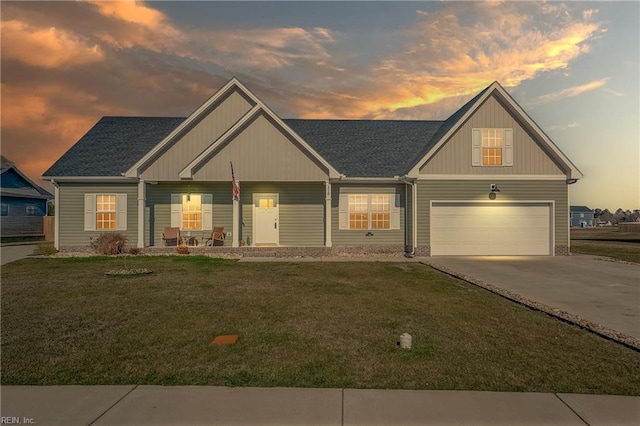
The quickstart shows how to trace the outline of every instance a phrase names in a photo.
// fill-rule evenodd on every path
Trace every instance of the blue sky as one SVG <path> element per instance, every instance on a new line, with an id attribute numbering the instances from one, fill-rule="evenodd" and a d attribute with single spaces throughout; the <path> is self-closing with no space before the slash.
<path id="1" fill-rule="evenodd" d="M 636 2 L 127 2 L 1 2 L 2 19 L 2 123 L 2 153 L 35 180 L 103 115 L 187 116 L 234 75 L 283 118 L 444 119 L 494 80 L 500 82 L 586 176 L 572 187 L 571 203 L 610 209 L 640 209 L 640 5 Z"/>

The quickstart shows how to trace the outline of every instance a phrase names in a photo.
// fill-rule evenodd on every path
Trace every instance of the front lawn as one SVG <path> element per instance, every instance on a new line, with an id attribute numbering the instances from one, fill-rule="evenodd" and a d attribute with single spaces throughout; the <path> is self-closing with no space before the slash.
<path id="1" fill-rule="evenodd" d="M 589 240 L 572 240 L 571 245 L 571 252 L 574 253 L 585 254 L 599 256 L 603 256 L 634 263 L 640 263 L 640 242 L 603 241 Z"/>
<path id="2" fill-rule="evenodd" d="M 27 259 L 1 267 L 1 322 L 2 384 L 141 384 L 432 389 L 596 393 L 640 395 L 640 354 L 639 353 L 416 263 L 248 263 L 187 256 L 136 257 L 121 258 Z M 133 276 L 105 276 L 105 271 L 124 268 L 152 268 L 153 274 Z M 239 343 L 229 346 L 211 346 L 212 339 L 219 334 L 239 334 Z M 413 350 L 396 348 L 397 337 L 405 331 L 413 335 Z"/>

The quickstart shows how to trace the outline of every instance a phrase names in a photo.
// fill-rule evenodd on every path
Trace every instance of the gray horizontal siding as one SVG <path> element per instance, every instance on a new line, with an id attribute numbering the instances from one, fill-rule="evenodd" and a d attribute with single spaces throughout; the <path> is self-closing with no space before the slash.
<path id="1" fill-rule="evenodd" d="M 488 201 L 489 187 L 494 182 L 490 180 L 418 180 L 418 207 L 417 211 L 418 223 L 418 246 L 430 246 L 429 232 L 430 228 L 430 201 L 434 200 Z M 567 184 L 563 181 L 515 181 L 499 180 L 498 184 L 501 192 L 497 194 L 497 201 L 501 202 L 508 201 L 555 201 L 554 219 L 555 229 L 555 245 L 568 245 L 568 199 Z"/>
<path id="2" fill-rule="evenodd" d="M 137 243 L 137 184 L 102 184 L 68 183 L 60 182 L 59 190 L 58 210 L 55 214 L 59 216 L 59 241 L 60 247 L 71 246 L 85 246 L 90 244 L 90 238 L 97 238 L 102 231 L 84 231 L 84 193 L 127 193 L 127 231 L 113 231 L 123 234 L 127 239 L 127 245 L 135 247 Z"/>
<path id="3" fill-rule="evenodd" d="M 334 184 L 332 187 L 332 242 L 334 246 L 386 245 L 405 245 L 405 208 L 406 204 L 404 184 L 395 185 L 387 184 Z M 396 230 L 339 230 L 339 194 L 400 194 L 400 229 Z M 366 236 L 370 231 L 374 235 Z"/>
<path id="4" fill-rule="evenodd" d="M 232 183 L 187 183 L 175 182 L 171 183 L 148 184 L 146 188 L 145 227 L 145 246 L 163 246 L 162 233 L 166 227 L 171 227 L 171 193 L 184 194 L 188 193 L 205 194 L 213 194 L 213 227 L 224 227 L 224 233 L 232 232 Z M 210 237 L 212 231 L 191 231 L 191 235 L 197 237 L 201 242 Z M 225 245 L 232 245 L 232 237 L 225 239 Z"/>
<path id="5" fill-rule="evenodd" d="M 562 175 L 563 171 L 549 156 L 522 126 L 513 117 L 494 96 L 490 96 L 485 102 L 475 113 L 443 146 L 420 170 L 420 174 L 429 174 L 516 175 L 521 174 L 544 175 Z M 513 166 L 472 166 L 472 151 L 471 140 L 473 128 L 513 128 Z"/>
<path id="6" fill-rule="evenodd" d="M 3 237 L 30 236 L 39 236 L 44 235 L 44 228 L 43 226 L 44 216 L 3 216 L 0 220 L 0 235 Z"/>
<path id="7" fill-rule="evenodd" d="M 241 238 L 246 240 L 248 236 L 253 242 L 253 194 L 268 193 L 277 193 L 279 197 L 279 241 L 281 246 L 324 246 L 324 218 L 325 188 L 324 183 L 258 183 L 242 182 L 241 187 L 241 195 L 240 199 L 243 225 Z"/>

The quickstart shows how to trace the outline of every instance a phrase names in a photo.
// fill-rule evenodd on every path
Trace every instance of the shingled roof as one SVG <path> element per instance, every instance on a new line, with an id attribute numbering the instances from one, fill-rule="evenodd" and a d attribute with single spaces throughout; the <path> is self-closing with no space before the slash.
<path id="1" fill-rule="evenodd" d="M 284 119 L 286 124 L 313 147 L 317 152 L 342 174 L 352 177 L 387 177 L 402 176 L 413 166 L 411 162 L 424 148 L 441 125 L 442 121 L 357 120 L 328 120 Z"/>
<path id="2" fill-rule="evenodd" d="M 49 177 L 96 177 L 119 176 L 156 145 L 186 118 L 177 117 L 104 117 L 96 124 L 54 164 L 42 175 Z"/>
<path id="3" fill-rule="evenodd" d="M 412 167 L 411 160 L 417 157 L 441 125 L 442 121 L 345 120 L 325 120 L 285 119 L 284 122 L 342 174 L 357 177 L 390 177 L 403 175 Z M 58 177 L 97 177 L 120 176 L 186 119 L 182 117 L 104 117 L 58 160 L 43 176 Z"/>

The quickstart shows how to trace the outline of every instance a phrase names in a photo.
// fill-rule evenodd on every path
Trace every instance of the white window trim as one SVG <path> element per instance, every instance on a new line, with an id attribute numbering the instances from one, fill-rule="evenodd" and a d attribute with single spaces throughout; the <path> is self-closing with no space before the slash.
<path id="1" fill-rule="evenodd" d="M 197 193 L 189 193 L 192 195 L 200 195 L 201 197 L 202 214 L 201 227 L 199 230 L 205 231 L 213 229 L 213 194 Z M 171 219 L 171 227 L 177 227 L 183 230 L 182 223 L 182 197 L 188 193 L 172 193 L 171 196 L 170 215 Z M 198 231 L 198 229 L 189 229 L 188 231 Z"/>
<path id="2" fill-rule="evenodd" d="M 513 167 L 513 129 L 509 128 L 472 128 L 472 166 L 477 167 Z M 503 130 L 502 161 L 502 165 L 484 165 L 482 151 L 483 151 L 482 140 L 482 130 L 489 130 L 487 129 L 496 130 Z"/>
<path id="3" fill-rule="evenodd" d="M 339 195 L 339 230 L 362 231 L 385 231 L 400 230 L 400 194 L 390 193 L 345 193 Z M 371 202 L 372 196 L 378 196 L 381 195 L 385 195 L 389 196 L 390 205 L 389 214 L 390 228 L 371 228 L 371 213 L 372 215 Z M 367 196 L 367 215 L 368 221 L 367 228 L 350 228 L 349 196 Z"/>
<path id="4" fill-rule="evenodd" d="M 84 231 L 98 231 L 105 232 L 126 231 L 127 229 L 127 193 L 84 193 Z M 97 229 L 96 220 L 97 207 L 96 196 L 99 195 L 111 195 L 116 197 L 116 228 L 113 230 Z"/>

